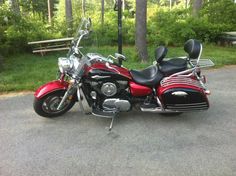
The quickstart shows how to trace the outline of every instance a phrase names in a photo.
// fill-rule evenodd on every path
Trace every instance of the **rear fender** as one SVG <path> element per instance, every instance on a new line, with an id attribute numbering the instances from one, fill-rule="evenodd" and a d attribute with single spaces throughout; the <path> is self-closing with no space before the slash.
<path id="1" fill-rule="evenodd" d="M 66 90 L 68 88 L 69 84 L 69 83 L 64 81 L 56 80 L 57 81 L 53 81 L 45 84 L 40 87 L 36 90 L 35 95 L 34 93 L 35 98 L 39 99 L 52 92 L 59 90 Z"/>

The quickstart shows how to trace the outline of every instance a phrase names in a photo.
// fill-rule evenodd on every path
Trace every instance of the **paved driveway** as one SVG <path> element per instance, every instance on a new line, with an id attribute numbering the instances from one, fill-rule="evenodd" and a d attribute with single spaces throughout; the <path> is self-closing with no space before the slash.
<path id="1" fill-rule="evenodd" d="M 32 176 L 36 175 L 49 176 L 77 175 L 75 176 L 123 176 L 131 175 L 140 176 L 157 176 L 161 175 L 168 176 L 196 175 L 223 176 L 236 175 L 236 67 L 227 67 L 222 69 L 206 71 L 208 78 L 208 86 L 213 93 L 210 97 L 211 107 L 208 111 L 191 113 L 186 113 L 176 117 L 166 117 L 156 114 L 149 114 L 137 112 L 122 114 L 115 124 L 113 131 L 110 133 L 104 128 L 109 125 L 109 120 L 91 116 L 85 116 L 77 111 L 78 104 L 72 110 L 62 117 L 53 120 L 42 118 L 35 114 L 32 108 L 33 94 L 9 97 L 3 96 L 0 97 L 0 176 Z"/>

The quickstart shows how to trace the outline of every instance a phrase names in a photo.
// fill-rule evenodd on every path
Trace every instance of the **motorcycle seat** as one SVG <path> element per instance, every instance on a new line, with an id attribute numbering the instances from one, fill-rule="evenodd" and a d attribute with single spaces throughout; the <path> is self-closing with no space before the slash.
<path id="1" fill-rule="evenodd" d="M 130 70 L 131 75 L 134 81 L 139 84 L 146 86 L 152 87 L 157 85 L 161 80 L 163 78 L 163 74 L 161 73 L 156 65 L 152 65 L 147 68 L 140 71 L 136 70 Z"/>
<path id="2" fill-rule="evenodd" d="M 164 59 L 159 65 L 159 70 L 166 76 L 170 76 L 170 75 L 178 72 L 183 71 L 187 69 L 187 63 L 186 59 L 178 58 L 172 58 L 172 59 L 164 61 Z"/>

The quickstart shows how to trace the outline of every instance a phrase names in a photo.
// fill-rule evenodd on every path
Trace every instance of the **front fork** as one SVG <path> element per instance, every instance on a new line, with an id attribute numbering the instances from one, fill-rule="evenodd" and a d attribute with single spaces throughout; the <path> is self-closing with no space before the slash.
<path id="1" fill-rule="evenodd" d="M 74 79 L 72 80 L 72 84 L 70 84 L 62 99 L 57 108 L 57 110 L 60 110 L 63 106 L 63 105 L 67 99 L 71 96 L 73 96 L 77 89 L 78 89 L 79 81 Z M 61 77 L 61 81 L 63 81 L 64 77 Z"/>

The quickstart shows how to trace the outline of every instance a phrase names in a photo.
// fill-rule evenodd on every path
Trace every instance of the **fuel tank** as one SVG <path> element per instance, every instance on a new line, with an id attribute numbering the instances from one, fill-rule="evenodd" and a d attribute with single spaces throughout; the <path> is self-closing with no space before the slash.
<path id="1" fill-rule="evenodd" d="M 114 64 L 101 62 L 97 62 L 91 65 L 92 66 L 87 67 L 85 72 L 86 76 L 90 79 L 102 80 L 105 79 L 120 80 L 124 80 L 128 81 L 132 79 L 130 74 L 129 70 L 123 67 L 120 67 Z"/>
<path id="2" fill-rule="evenodd" d="M 171 78 L 161 82 L 160 86 L 158 89 L 158 95 L 165 109 L 182 112 L 189 111 L 206 110 L 209 108 L 209 104 L 208 99 L 204 90 L 204 89 L 198 81 L 191 78 Z"/>

